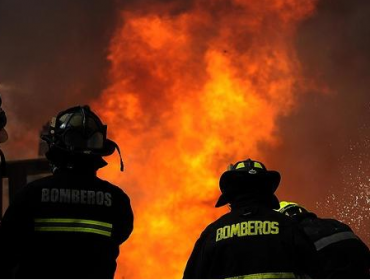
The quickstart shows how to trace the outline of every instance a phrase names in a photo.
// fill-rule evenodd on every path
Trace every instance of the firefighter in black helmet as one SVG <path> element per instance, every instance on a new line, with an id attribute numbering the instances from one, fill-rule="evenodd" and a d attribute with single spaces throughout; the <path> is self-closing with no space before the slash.
<path id="1" fill-rule="evenodd" d="M 294 202 L 281 201 L 279 212 L 291 218 L 296 221 L 309 237 L 317 251 L 321 269 L 319 273 L 319 278 L 363 278 L 365 279 L 370 278 L 370 253 L 369 249 L 353 231 L 349 226 L 335 219 L 326 219 L 318 218 L 316 214 L 308 211 L 302 206 Z"/>
<path id="2" fill-rule="evenodd" d="M 315 276 L 316 266 L 314 249 L 304 234 L 294 224 L 291 220 L 273 210 L 279 207 L 278 200 L 274 193 L 280 183 L 280 174 L 276 171 L 270 171 L 260 162 L 249 159 L 230 166 L 228 170 L 222 174 L 219 185 L 222 193 L 216 205 L 218 207 L 230 204 L 231 211 L 212 223 L 205 229 L 196 243 L 185 269 L 184 278 L 292 278 L 306 276 Z"/>
<path id="3" fill-rule="evenodd" d="M 7 141 L 8 137 L 7 130 L 6 132 L 5 127 L 7 123 L 7 118 L 5 112 L 2 108 L 2 99 L 0 95 L 0 143 L 3 143 Z"/>
<path id="4" fill-rule="evenodd" d="M 2 108 L 2 99 L 0 95 L 0 143 L 3 143 L 7 141 L 8 139 L 8 134 L 5 128 L 5 127 L 7 123 L 7 118 L 5 112 Z M 1 159 L 0 166 L 0 179 L 3 178 L 6 172 L 6 163 L 5 156 L 1 149 L 0 150 L 0 161 Z"/>
<path id="5" fill-rule="evenodd" d="M 97 170 L 107 164 L 102 157 L 112 154 L 118 147 L 114 142 L 106 138 L 107 126 L 103 124 L 96 114 L 92 112 L 88 106 L 76 106 L 60 113 L 51 122 L 49 132 L 42 137 L 50 147 L 46 155 L 53 168 L 53 175 L 31 182 L 22 190 L 11 204 L 4 215 L 0 229 L 0 277 L 5 278 L 113 278 L 116 267 L 116 259 L 119 253 L 119 247 L 129 236 L 133 229 L 133 214 L 128 196 L 118 187 L 98 178 L 96 174 Z M 121 158 L 121 170 L 123 165 Z"/>

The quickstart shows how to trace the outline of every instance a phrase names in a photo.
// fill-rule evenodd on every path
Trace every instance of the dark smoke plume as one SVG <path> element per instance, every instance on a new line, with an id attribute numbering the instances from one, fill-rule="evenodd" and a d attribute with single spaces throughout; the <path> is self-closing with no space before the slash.
<path id="1" fill-rule="evenodd" d="M 282 199 L 297 200 L 322 216 L 333 216 L 350 224 L 354 230 L 370 245 L 370 168 L 369 164 L 370 152 L 370 43 L 370 2 L 365 0 L 348 1 L 344 0 L 323 0 L 318 3 L 316 14 L 302 24 L 297 32 L 296 45 L 306 82 L 314 86 L 303 95 L 299 93 L 296 111 L 287 117 L 280 120 L 279 134 L 282 139 L 282 145 L 273 150 L 272 162 L 282 170 L 283 178 L 280 194 Z"/>
<path id="2" fill-rule="evenodd" d="M 67 0 L 59 1 L 37 0 L 30 1 L 18 0 L 0 0 L 0 93 L 3 98 L 4 107 L 8 114 L 9 120 L 8 128 L 10 136 L 9 142 L 4 145 L 8 157 L 26 158 L 35 156 L 37 152 L 38 134 L 43 124 L 59 111 L 68 107 L 78 104 L 87 104 L 91 100 L 97 97 L 105 86 L 106 80 L 106 71 L 109 66 L 107 59 L 109 41 L 116 24 L 117 10 L 115 1 L 85 0 Z"/>

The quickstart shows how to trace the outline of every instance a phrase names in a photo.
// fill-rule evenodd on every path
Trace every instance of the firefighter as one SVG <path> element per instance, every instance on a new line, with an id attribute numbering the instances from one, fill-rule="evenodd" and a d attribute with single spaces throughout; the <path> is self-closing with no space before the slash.
<path id="1" fill-rule="evenodd" d="M 352 230 L 349 226 L 335 219 L 328 219 L 318 218 L 316 214 L 308 211 L 299 204 L 293 202 L 281 201 L 279 212 L 294 219 L 305 232 L 307 234 L 317 250 L 321 269 L 319 276 L 321 278 L 370 278 L 370 252 L 368 248 Z"/>
<path id="2" fill-rule="evenodd" d="M 276 171 L 267 170 L 262 162 L 248 159 L 229 166 L 229 170 L 223 173 L 220 179 L 219 186 L 222 193 L 215 206 L 219 207 L 229 204 L 231 211 L 208 226 L 197 241 L 184 271 L 184 278 L 292 278 L 308 276 L 315 276 L 316 266 L 314 248 L 307 238 L 294 224 L 290 219 L 273 210 L 279 208 L 279 202 L 274 193 L 280 183 L 280 174 Z"/>
<path id="3" fill-rule="evenodd" d="M 2 99 L 0 95 L 0 143 L 3 143 L 7 141 L 8 139 L 8 134 L 6 130 L 5 131 L 5 127 L 7 123 L 7 118 L 5 112 L 2 108 Z"/>
<path id="4" fill-rule="evenodd" d="M 0 143 L 3 143 L 7 141 L 8 139 L 8 134 L 5 128 L 5 127 L 7 123 L 7 118 L 5 112 L 2 108 L 2 99 L 0 95 Z M 0 148 L 0 179 L 1 179 L 5 176 L 6 172 L 6 161 L 5 156 L 2 150 Z M 0 184 L 1 186 L 1 182 Z"/>
<path id="5" fill-rule="evenodd" d="M 111 155 L 118 147 L 116 143 L 106 138 L 107 126 L 103 124 L 97 115 L 87 106 L 77 106 L 62 112 L 52 119 L 48 133 L 41 137 L 50 145 L 46 155 L 53 168 L 53 174 L 30 183 L 22 189 L 11 203 L 3 217 L 0 229 L 0 276 L 6 278 L 113 278 L 116 267 L 116 259 L 119 254 L 119 247 L 130 235 L 133 229 L 133 214 L 129 198 L 120 188 L 97 177 L 97 170 L 108 164 L 101 157 Z M 121 170 L 123 170 L 123 163 L 121 158 Z"/>

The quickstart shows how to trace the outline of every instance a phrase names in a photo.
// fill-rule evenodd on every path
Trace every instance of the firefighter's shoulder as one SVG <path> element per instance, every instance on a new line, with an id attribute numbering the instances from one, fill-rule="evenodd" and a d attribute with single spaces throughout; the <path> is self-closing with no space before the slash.
<path id="1" fill-rule="evenodd" d="M 117 198 L 126 202 L 130 202 L 130 198 L 129 197 L 123 189 L 124 188 L 122 188 L 107 181 L 100 178 L 96 177 L 97 182 L 104 188 L 105 188 L 111 192 L 112 192 L 112 196 L 117 197 Z"/>

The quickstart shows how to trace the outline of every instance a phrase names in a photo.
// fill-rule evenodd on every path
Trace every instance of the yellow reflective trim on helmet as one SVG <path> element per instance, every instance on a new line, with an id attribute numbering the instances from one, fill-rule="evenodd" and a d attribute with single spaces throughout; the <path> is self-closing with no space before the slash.
<path id="1" fill-rule="evenodd" d="M 244 162 L 240 162 L 240 164 L 239 162 L 235 168 L 236 169 L 245 168 L 245 166 Z"/>
<path id="2" fill-rule="evenodd" d="M 251 274 L 233 277 L 225 278 L 228 279 L 289 279 L 296 278 L 295 274 L 290 272 L 273 272 L 269 273 L 261 273 Z"/>
<path id="3" fill-rule="evenodd" d="M 288 216 L 291 216 L 297 214 L 299 213 L 292 214 L 292 209 L 294 209 L 300 213 L 309 212 L 302 206 L 297 203 L 293 202 L 281 201 L 280 203 L 280 207 L 277 211 Z"/>
<path id="4" fill-rule="evenodd" d="M 257 168 L 263 169 L 263 168 L 261 164 L 262 163 L 256 162 L 254 162 L 254 167 Z"/>
<path id="5" fill-rule="evenodd" d="M 76 227 L 50 227 L 46 226 L 48 227 L 35 227 L 35 231 L 54 232 L 78 232 L 93 233 L 110 237 L 111 236 L 111 232 L 106 231 L 92 228 Z"/>
<path id="6" fill-rule="evenodd" d="M 285 201 L 281 201 L 280 204 L 280 209 L 279 207 L 278 212 L 282 212 L 281 213 L 285 211 L 287 209 L 293 206 L 300 206 L 297 203 Z"/>
<path id="7" fill-rule="evenodd" d="M 53 117 L 50 122 L 50 127 L 55 128 L 56 124 L 56 117 Z"/>
<path id="8" fill-rule="evenodd" d="M 112 224 L 104 222 L 91 220 L 78 219 L 74 219 L 56 218 L 40 218 L 33 220 L 37 223 L 69 223 L 84 224 L 88 224 L 101 226 L 106 227 L 111 229 L 112 228 Z"/>

